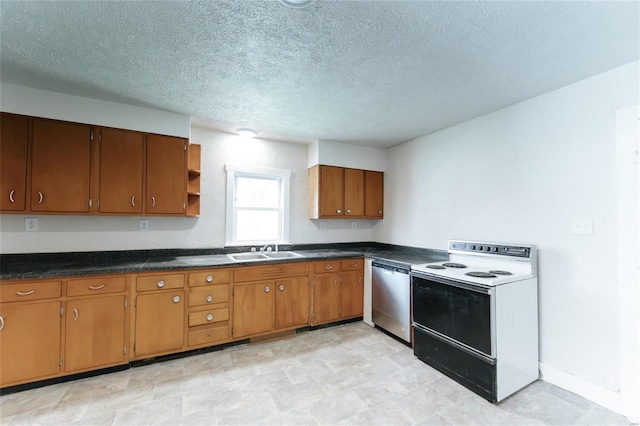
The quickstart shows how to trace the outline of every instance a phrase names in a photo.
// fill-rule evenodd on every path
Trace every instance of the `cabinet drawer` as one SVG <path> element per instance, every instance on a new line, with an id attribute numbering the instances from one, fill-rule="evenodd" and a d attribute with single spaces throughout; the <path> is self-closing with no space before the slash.
<path id="1" fill-rule="evenodd" d="M 98 294 L 115 293 L 124 292 L 126 288 L 126 277 L 104 277 L 102 278 L 80 279 L 69 280 L 67 284 L 67 295 L 70 296 L 91 295 Z"/>
<path id="2" fill-rule="evenodd" d="M 364 269 L 364 259 L 345 259 L 341 261 L 341 269 L 342 271 L 349 270 L 360 270 Z"/>
<path id="3" fill-rule="evenodd" d="M 234 271 L 234 282 L 242 282 L 262 280 L 270 280 L 289 277 L 304 276 L 308 275 L 309 271 L 309 264 L 306 262 L 302 262 L 296 263 L 270 265 L 242 268 L 240 268 Z"/>
<path id="4" fill-rule="evenodd" d="M 184 288 L 184 274 L 174 274 L 172 275 L 159 275 L 143 277 L 137 277 L 137 291 L 148 291 L 164 289 Z"/>
<path id="5" fill-rule="evenodd" d="M 213 323 L 221 321 L 227 321 L 229 318 L 229 308 L 220 308 L 218 309 L 212 309 L 203 311 L 193 312 L 189 313 L 189 327 Z"/>
<path id="6" fill-rule="evenodd" d="M 222 269 L 218 270 L 214 270 L 206 271 L 195 273 L 190 273 L 188 279 L 188 283 L 189 287 L 202 286 L 212 285 L 217 284 L 222 284 L 229 283 L 230 277 L 230 271 L 227 269 Z"/>
<path id="7" fill-rule="evenodd" d="M 221 285 L 219 286 L 213 286 L 200 288 L 196 291 L 189 293 L 189 300 L 188 305 L 189 307 L 228 302 L 229 300 L 229 285 Z"/>
<path id="8" fill-rule="evenodd" d="M 188 345 L 193 346 L 220 341 L 227 340 L 230 336 L 228 324 L 223 326 L 210 328 L 208 329 L 190 332 L 188 334 Z"/>
<path id="9" fill-rule="evenodd" d="M 50 299 L 61 297 L 61 282 L 57 281 L 53 281 L 51 282 L 29 282 L 5 285 L 0 285 L 0 302 L 12 302 L 30 300 Z"/>
<path id="10" fill-rule="evenodd" d="M 316 274 L 320 273 L 324 273 L 335 272 L 340 271 L 341 264 L 341 260 L 335 260 L 331 261 L 327 261 L 317 262 L 314 265 L 314 271 Z"/>

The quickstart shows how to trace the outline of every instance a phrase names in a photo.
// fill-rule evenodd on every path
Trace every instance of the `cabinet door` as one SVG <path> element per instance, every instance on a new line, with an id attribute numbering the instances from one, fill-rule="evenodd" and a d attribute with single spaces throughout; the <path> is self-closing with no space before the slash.
<path id="1" fill-rule="evenodd" d="M 185 157 L 186 153 L 184 140 L 180 138 L 154 135 L 147 135 L 146 169 L 146 213 L 153 214 L 180 214 L 185 213 L 186 193 L 186 168 Z"/>
<path id="2" fill-rule="evenodd" d="M 233 336 L 236 337 L 248 336 L 273 330 L 274 298 L 274 282 L 264 282 L 254 284 L 235 286 L 233 296 Z"/>
<path id="3" fill-rule="evenodd" d="M 363 272 L 361 271 L 342 272 L 341 293 L 341 318 L 347 318 L 361 316 L 363 315 L 363 303 L 364 297 Z"/>
<path id="4" fill-rule="evenodd" d="M 294 279 L 278 281 L 275 284 L 276 289 L 275 296 L 275 328 L 278 329 L 301 325 L 307 325 L 309 321 L 309 282 L 308 278 L 301 278 L 299 279 Z"/>
<path id="5" fill-rule="evenodd" d="M 339 273 L 316 275 L 314 279 L 315 284 L 313 291 L 313 324 L 319 324 L 340 320 L 340 289 L 339 285 L 340 275 Z"/>
<path id="6" fill-rule="evenodd" d="M 66 372 L 120 363 L 125 360 L 124 350 L 125 340 L 125 295 L 101 297 L 74 300 L 67 302 L 66 317 L 66 341 L 64 363 Z"/>
<path id="7" fill-rule="evenodd" d="M 43 303 L 0 305 L 0 385 L 39 379 L 59 373 L 60 343 L 61 305 L 58 301 Z"/>
<path id="8" fill-rule="evenodd" d="M 367 171 L 365 173 L 365 216 L 371 218 L 383 218 L 383 176 L 384 176 L 383 172 Z"/>
<path id="9" fill-rule="evenodd" d="M 100 146 L 100 183 L 99 198 L 100 202 L 99 211 L 103 213 L 142 213 L 143 195 L 144 136 L 142 133 L 106 128 L 100 130 L 101 139 Z"/>
<path id="10" fill-rule="evenodd" d="M 90 132 L 90 126 L 45 120 L 35 119 L 33 123 L 32 158 L 31 174 L 32 178 L 31 203 L 31 210 L 41 212 L 70 212 L 89 213 L 90 185 L 90 153 L 91 149 Z"/>
<path id="11" fill-rule="evenodd" d="M 5 211 L 20 211 L 25 210 L 26 190 L 27 153 L 28 119 L 25 117 L 12 115 L 4 113 L 0 115 L 0 210 Z"/>
<path id="12" fill-rule="evenodd" d="M 345 200 L 344 204 L 346 216 L 360 217 L 364 217 L 365 201 L 365 173 L 363 170 L 353 169 L 344 169 L 344 179 L 345 183 L 344 187 L 345 195 L 344 193 Z"/>
<path id="13" fill-rule="evenodd" d="M 138 295 L 136 305 L 135 344 L 135 353 L 136 357 L 179 350 L 183 347 L 184 337 L 184 290 L 166 291 L 159 293 Z"/>
<path id="14" fill-rule="evenodd" d="M 320 180 L 319 184 L 320 188 L 320 217 L 342 217 L 344 214 L 344 169 L 340 167 L 326 166 L 320 166 Z"/>

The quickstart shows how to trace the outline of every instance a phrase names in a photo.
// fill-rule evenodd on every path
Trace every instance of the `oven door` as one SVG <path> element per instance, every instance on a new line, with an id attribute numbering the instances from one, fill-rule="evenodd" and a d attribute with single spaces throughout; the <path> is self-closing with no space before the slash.
<path id="1" fill-rule="evenodd" d="M 495 358 L 495 349 L 492 337 L 492 289 L 412 272 L 413 321 L 416 325 L 449 339 L 467 348 L 485 355 L 491 358 Z"/>

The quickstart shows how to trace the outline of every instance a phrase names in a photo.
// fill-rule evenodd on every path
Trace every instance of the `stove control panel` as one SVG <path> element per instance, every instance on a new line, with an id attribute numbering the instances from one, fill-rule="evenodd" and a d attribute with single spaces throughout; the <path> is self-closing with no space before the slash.
<path id="1" fill-rule="evenodd" d="M 495 255 L 525 258 L 530 258 L 531 254 L 531 247 L 523 246 L 514 246 L 479 242 L 453 241 L 453 240 L 449 242 L 449 251 L 469 253 L 482 253 Z"/>

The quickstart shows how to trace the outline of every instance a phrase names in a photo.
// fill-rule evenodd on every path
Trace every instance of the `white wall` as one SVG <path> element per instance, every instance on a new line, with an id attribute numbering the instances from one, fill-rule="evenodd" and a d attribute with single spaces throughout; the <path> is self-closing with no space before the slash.
<path id="1" fill-rule="evenodd" d="M 618 225 L 616 186 L 616 109 L 638 104 L 638 61 L 555 91 L 389 149 L 385 179 L 385 218 L 373 230 L 374 241 L 422 247 L 446 248 L 448 238 L 535 244 L 539 250 L 540 349 L 541 368 L 556 373 L 556 383 L 575 377 L 602 390 L 599 402 L 619 410 L 619 392 L 621 384 L 621 357 L 619 281 L 616 272 L 618 253 Z M 571 219 L 593 219 L 594 235 L 574 235 L 570 233 Z"/>
<path id="2" fill-rule="evenodd" d="M 154 133 L 188 138 L 190 130 L 190 117 L 170 112 L 132 106 L 35 89 L 4 83 L 0 83 L 0 109 L 5 112 L 90 124 Z"/>
<path id="3" fill-rule="evenodd" d="M 386 149 L 347 144 L 329 141 L 317 141 L 309 145 L 308 152 L 308 168 L 318 164 L 376 171 L 384 171 L 386 167 Z"/>

